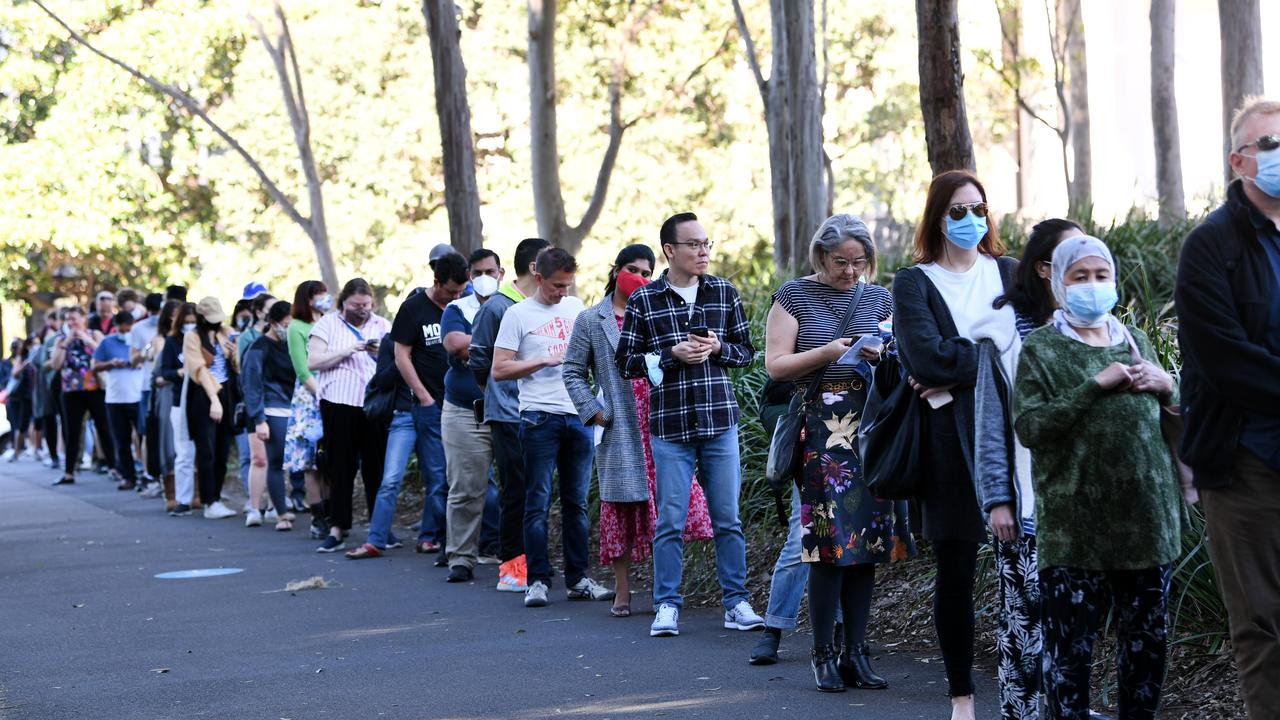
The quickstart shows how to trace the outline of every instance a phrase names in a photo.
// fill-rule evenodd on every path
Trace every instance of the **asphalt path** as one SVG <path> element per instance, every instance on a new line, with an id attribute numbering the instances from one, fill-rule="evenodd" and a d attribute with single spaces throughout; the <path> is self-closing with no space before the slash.
<path id="1" fill-rule="evenodd" d="M 521 595 L 495 592 L 496 568 L 482 565 L 473 583 L 451 586 L 429 557 L 402 548 L 376 560 L 355 561 L 314 553 L 303 516 L 292 534 L 243 527 L 243 516 L 221 521 L 166 516 L 161 502 L 117 490 L 102 476 L 83 472 L 75 487 L 48 487 L 58 474 L 31 462 L 0 465 L 0 718 L 271 718 L 420 718 L 466 720 L 497 718 L 764 718 L 831 717 L 888 720 L 950 717 L 939 659 L 882 652 L 874 665 L 892 683 L 889 690 L 822 694 L 814 690 L 806 635 L 786 635 L 779 665 L 751 667 L 745 661 L 759 634 L 722 629 L 719 610 L 685 610 L 679 638 L 649 638 L 650 603 L 637 594 L 629 619 L 610 618 L 607 603 L 567 601 L 558 582 L 549 608 L 524 609 Z M 240 574 L 178 580 L 156 579 L 156 573 L 204 568 L 241 568 Z M 994 681 L 980 677 L 981 717 L 994 717 Z M 287 583 L 320 575 L 329 588 L 282 592 Z"/>

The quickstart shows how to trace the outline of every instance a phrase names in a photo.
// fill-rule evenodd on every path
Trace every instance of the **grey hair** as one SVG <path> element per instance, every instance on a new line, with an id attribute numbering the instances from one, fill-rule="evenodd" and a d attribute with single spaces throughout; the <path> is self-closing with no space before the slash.
<path id="1" fill-rule="evenodd" d="M 815 232 L 811 240 L 809 253 L 811 265 L 815 272 L 822 270 L 824 257 L 849 240 L 858 240 L 866 251 L 868 276 L 874 274 L 876 252 L 875 244 L 865 223 L 858 217 L 848 214 L 837 214 L 826 219 Z"/>

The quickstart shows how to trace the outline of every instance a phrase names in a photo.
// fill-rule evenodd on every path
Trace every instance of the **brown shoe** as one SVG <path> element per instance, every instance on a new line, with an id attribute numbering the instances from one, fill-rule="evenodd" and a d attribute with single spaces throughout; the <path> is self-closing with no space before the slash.
<path id="1" fill-rule="evenodd" d="M 175 487 L 174 475 L 171 473 L 164 475 L 163 482 L 163 493 L 165 500 L 166 508 L 166 512 L 171 511 L 176 504 Z"/>

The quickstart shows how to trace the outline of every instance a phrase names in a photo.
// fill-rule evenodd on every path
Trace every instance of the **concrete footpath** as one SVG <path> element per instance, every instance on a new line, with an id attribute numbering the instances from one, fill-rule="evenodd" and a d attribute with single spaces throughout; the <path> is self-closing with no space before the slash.
<path id="1" fill-rule="evenodd" d="M 430 556 L 415 555 L 411 548 L 390 551 L 384 558 L 356 562 L 314 552 L 303 515 L 291 534 L 243 527 L 243 516 L 221 521 L 166 516 L 162 502 L 115 490 L 104 476 L 83 472 L 75 486 L 50 488 L 58 473 L 31 462 L 0 465 L 0 719 L 107 718 L 393 718 L 478 720 L 492 718 L 802 718 L 944 719 L 950 716 L 940 662 L 885 653 L 874 664 L 891 683 L 890 690 L 819 694 L 813 687 L 806 635 L 784 637 L 782 663 L 752 668 L 745 660 L 759 634 L 724 630 L 714 609 L 683 612 L 680 638 L 649 639 L 650 602 L 637 595 L 629 619 L 610 618 L 607 603 L 568 602 L 558 581 L 549 608 L 524 609 L 521 595 L 495 592 L 496 568 L 481 566 L 473 583 L 449 586 Z M 207 568 L 240 568 L 242 573 L 195 579 L 157 580 L 156 573 Z M 980 677 L 980 717 L 996 717 L 994 681 Z M 327 580 L 327 589 L 281 592 L 287 583 L 319 575 Z"/>

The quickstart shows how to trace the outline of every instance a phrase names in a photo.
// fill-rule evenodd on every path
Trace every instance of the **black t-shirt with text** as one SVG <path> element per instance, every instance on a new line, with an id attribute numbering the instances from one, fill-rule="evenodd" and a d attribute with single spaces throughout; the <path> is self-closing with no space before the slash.
<path id="1" fill-rule="evenodd" d="M 411 347 L 411 359 L 418 377 L 436 402 L 442 402 L 444 398 L 444 377 L 447 370 L 448 357 L 442 343 L 441 322 L 443 311 L 425 292 L 415 292 L 401 307 L 394 320 L 390 334 L 394 342 Z M 413 404 L 412 392 L 401 379 L 397 406 L 402 406 L 405 400 Z"/>

